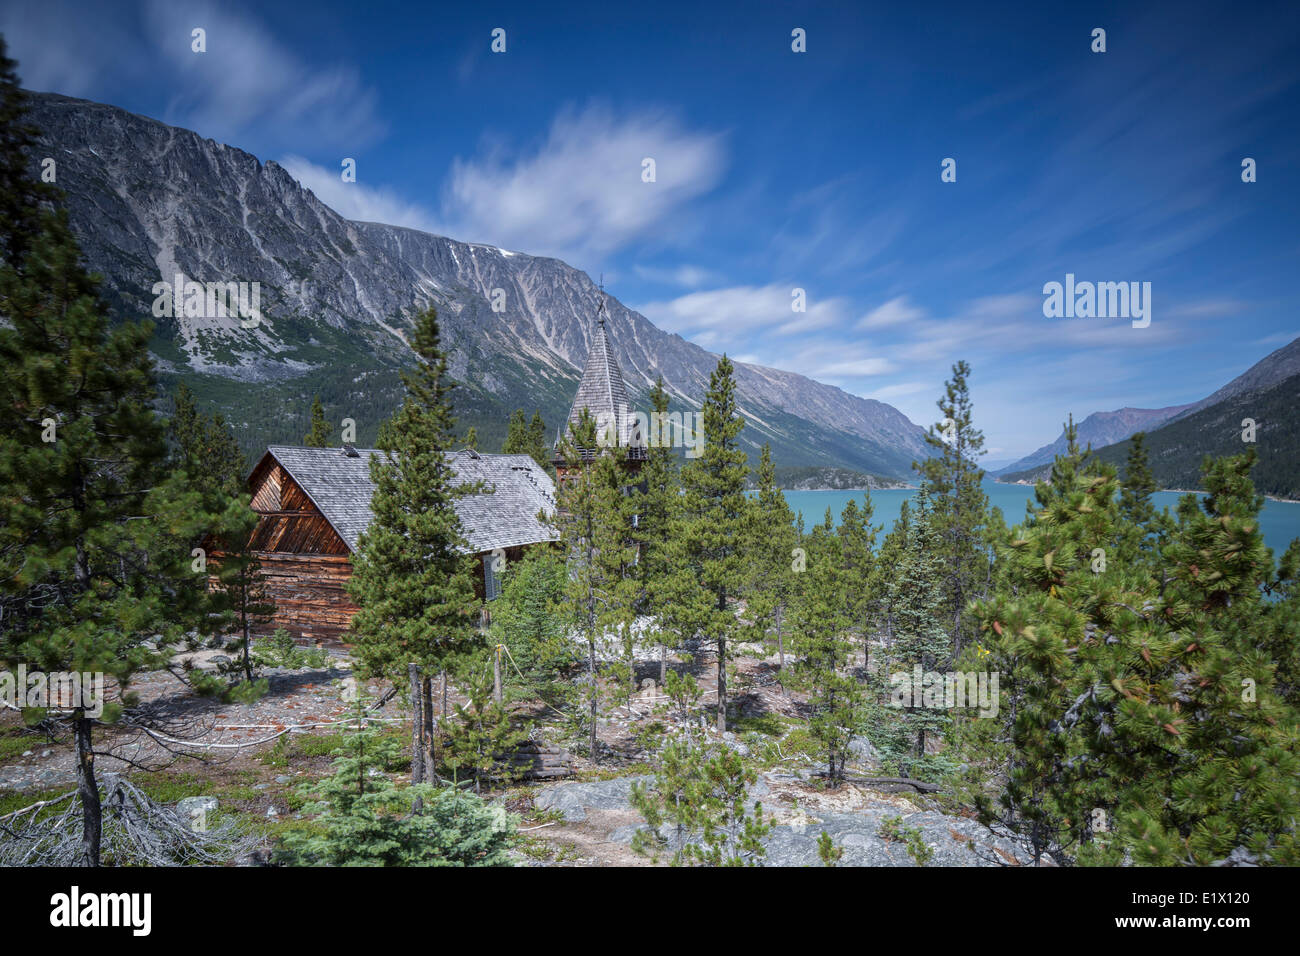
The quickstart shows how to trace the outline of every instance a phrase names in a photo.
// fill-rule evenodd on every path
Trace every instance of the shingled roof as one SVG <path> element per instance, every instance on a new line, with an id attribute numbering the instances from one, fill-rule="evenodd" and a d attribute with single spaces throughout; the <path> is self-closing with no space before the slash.
<path id="1" fill-rule="evenodd" d="M 603 422 L 613 423 L 618 430 L 616 440 L 622 445 L 624 438 L 621 432 L 624 418 L 632 415 L 628 391 L 608 337 L 602 303 L 583 374 L 568 417 L 568 426 L 576 427 L 581 418 L 582 409 L 587 408 L 599 427 Z M 629 443 L 634 458 L 645 454 L 639 435 L 634 430 Z M 585 460 L 594 457 L 597 449 L 580 449 Z M 632 429 L 631 420 L 626 427 Z"/>
<path id="2" fill-rule="evenodd" d="M 550 477 L 530 456 L 522 454 L 482 454 L 465 450 L 447 456 L 456 476 L 453 484 L 482 481 L 491 492 L 457 498 L 455 505 L 471 554 L 556 539 L 556 531 L 538 519 L 539 513 L 552 514 L 555 508 L 554 486 Z M 384 452 L 374 449 L 358 449 L 354 458 L 341 449 L 275 445 L 267 450 L 309 497 L 353 552 L 357 549 L 359 537 L 373 518 L 369 505 L 374 489 L 368 464 L 372 455 L 383 457 Z"/>
<path id="3" fill-rule="evenodd" d="M 578 425 L 583 407 L 588 409 L 594 419 L 603 415 L 609 416 L 608 420 L 616 421 L 621 408 L 625 409 L 630 405 L 625 382 L 609 341 L 603 314 L 598 319 L 581 381 L 572 406 L 568 421 L 570 425 Z"/>

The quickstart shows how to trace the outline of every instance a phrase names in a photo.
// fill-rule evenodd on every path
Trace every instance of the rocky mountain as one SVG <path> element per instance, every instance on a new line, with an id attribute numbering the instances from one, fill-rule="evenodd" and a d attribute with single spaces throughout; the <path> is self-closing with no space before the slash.
<path id="1" fill-rule="evenodd" d="M 588 275 L 559 261 L 382 224 L 348 221 L 323 204 L 277 163 L 115 107 L 51 94 L 32 94 L 32 121 L 43 131 L 37 158 L 55 158 L 58 184 L 67 194 L 70 217 L 90 266 L 104 277 L 104 297 L 117 317 L 149 317 L 159 298 L 156 283 L 259 283 L 261 319 L 255 322 L 209 310 L 159 317 L 153 345 L 166 384 L 182 379 L 236 425 L 246 450 L 300 440 L 312 394 L 321 394 L 331 420 L 355 419 L 358 443 L 368 443 L 401 396 L 399 369 L 411 359 L 403 337 L 415 312 L 431 304 L 438 309 L 461 388 L 457 407 L 464 427 L 475 425 L 485 448 L 497 447 L 513 408 L 540 409 L 552 429 L 564 419 L 585 358 L 600 293 Z M 927 454 L 922 430 L 892 407 L 792 373 L 738 362 L 736 376 L 750 450 L 769 440 L 778 464 L 836 466 L 890 476 L 910 476 L 910 461 Z M 607 305 L 610 335 L 634 402 L 645 409 L 645 393 L 661 374 L 678 409 L 697 408 L 718 356 L 658 328 L 611 296 Z"/>
<path id="2" fill-rule="evenodd" d="M 1157 409 L 1124 408 L 1115 411 L 1093 413 L 1077 425 L 1079 445 L 1091 444 L 1094 450 L 1125 441 L 1138 431 L 1152 432 L 1163 425 L 1188 417 L 1204 409 L 1221 404 L 1234 397 L 1271 388 L 1300 373 L 1300 338 L 1274 351 L 1209 396 L 1194 403 Z M 1056 440 L 1018 461 L 991 472 L 996 476 L 1016 480 L 1025 472 L 1042 473 L 1038 466 L 1050 465 L 1056 456 L 1064 452 L 1066 442 L 1064 431 Z"/>
<path id="3" fill-rule="evenodd" d="M 1300 393 L 1300 337 L 1259 362 L 1208 397 L 1184 409 L 1147 434 L 1146 443 L 1151 468 L 1161 488 L 1192 489 L 1201 487 L 1201 465 L 1206 454 L 1213 457 L 1240 454 L 1252 446 L 1260 457 L 1252 475 L 1258 490 L 1268 495 L 1295 500 L 1300 498 L 1300 415 L 1296 408 Z M 1098 457 L 1121 468 L 1127 457 L 1130 444 L 1127 436 L 1116 443 L 1093 447 Z M 1031 482 L 1046 477 L 1051 461 L 1000 475 L 1002 481 Z M 1253 443 L 1243 440 L 1245 421 L 1254 422 Z"/>
<path id="4" fill-rule="evenodd" d="M 1136 432 L 1151 430 L 1189 409 L 1193 405 L 1182 405 L 1156 409 L 1123 408 L 1113 411 L 1093 413 L 1077 425 L 1079 443 L 1097 448 L 1127 439 Z M 1064 430 L 1057 439 L 1019 460 L 993 472 L 996 475 L 1010 474 L 1053 462 L 1056 456 L 1063 453 L 1068 445 Z"/>

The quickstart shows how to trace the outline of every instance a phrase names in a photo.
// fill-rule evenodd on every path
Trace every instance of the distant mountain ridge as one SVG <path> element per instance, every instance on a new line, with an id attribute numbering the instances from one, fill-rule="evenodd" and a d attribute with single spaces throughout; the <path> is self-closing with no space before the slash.
<path id="1" fill-rule="evenodd" d="M 1096 448 L 1129 438 L 1135 432 L 1153 429 L 1194 406 L 1188 404 L 1157 409 L 1124 408 L 1107 412 L 1095 412 L 1077 424 L 1078 440 L 1081 445 L 1091 444 Z M 1018 472 L 1042 464 L 1051 464 L 1057 455 L 1064 453 L 1067 444 L 1064 428 L 1056 440 L 1019 460 L 992 473 L 997 476 Z"/>
<path id="2" fill-rule="evenodd" d="M 168 385 L 181 378 L 232 421 L 246 450 L 300 440 L 311 395 L 321 393 L 330 419 L 353 418 L 363 445 L 400 400 L 399 368 L 412 360 L 403 338 L 418 308 L 438 308 L 455 378 L 462 383 L 457 406 L 463 428 L 474 424 L 486 449 L 500 441 L 511 409 L 540 409 L 553 432 L 565 417 L 587 350 L 600 293 L 588 275 L 562 262 L 383 224 L 349 221 L 327 207 L 276 163 L 119 108 L 53 94 L 32 93 L 31 121 L 42 130 L 36 154 L 57 159 L 57 185 L 66 192 L 71 220 L 90 268 L 102 274 L 104 296 L 115 316 L 149 317 L 158 281 L 259 282 L 263 322 L 248 330 L 235 318 L 160 318 L 152 345 Z M 923 430 L 892 407 L 786 371 L 735 362 L 747 451 L 768 440 L 780 465 L 841 467 L 888 476 L 909 476 L 911 461 L 928 455 Z M 610 336 L 634 401 L 643 404 L 656 375 L 663 375 L 676 408 L 698 407 L 718 356 L 661 329 L 610 296 L 607 307 Z M 494 289 L 504 292 L 504 311 L 490 307 Z"/>
<path id="3" fill-rule="evenodd" d="M 1240 454 L 1253 446 L 1260 458 L 1252 476 L 1258 490 L 1266 494 L 1293 500 L 1300 499 L 1300 350 L 1300 337 L 1269 355 L 1205 399 L 1190 405 L 1147 434 L 1145 442 L 1152 471 L 1161 487 L 1177 489 L 1200 488 L 1202 462 L 1206 454 L 1215 457 Z M 1098 457 L 1119 467 L 1125 462 L 1131 443 L 1131 434 L 1116 442 L 1093 449 Z M 1021 470 L 1000 473 L 999 481 L 1028 482 L 1044 479 L 1051 470 L 1050 460 Z M 1255 422 L 1254 442 L 1244 441 L 1245 421 Z M 1085 444 L 1081 428 L 1080 445 Z"/>
<path id="4" fill-rule="evenodd" d="M 1194 403 L 1157 409 L 1125 408 L 1110 412 L 1093 413 L 1077 424 L 1079 444 L 1101 448 L 1127 439 L 1139 431 L 1153 431 L 1167 422 L 1172 422 L 1238 395 L 1271 387 L 1288 378 L 1300 373 L 1300 337 L 1271 353 L 1209 396 Z M 1064 430 L 1056 440 L 1014 463 L 991 472 L 996 477 L 1007 477 L 1013 481 L 1015 475 L 1044 464 L 1050 465 L 1056 456 L 1064 452 L 1066 442 Z"/>

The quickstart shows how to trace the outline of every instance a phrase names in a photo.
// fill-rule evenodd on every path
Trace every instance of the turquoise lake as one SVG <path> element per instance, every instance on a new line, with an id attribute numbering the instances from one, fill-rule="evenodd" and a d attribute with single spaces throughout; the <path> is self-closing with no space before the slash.
<path id="1" fill-rule="evenodd" d="M 1275 558 L 1280 557 L 1293 539 L 1300 538 L 1300 503 L 1281 502 L 1266 500 L 1261 516 L 1261 525 L 1266 544 L 1273 550 Z M 785 491 L 785 496 L 792 510 L 803 515 L 806 528 L 821 522 L 828 507 L 832 509 L 833 522 L 838 526 L 840 514 L 850 498 L 856 498 L 861 503 L 864 492 L 834 491 Z M 1000 508 L 1009 526 L 1013 526 L 1025 520 L 1026 506 L 1033 498 L 1033 487 L 985 481 L 984 488 L 991 504 Z M 873 525 L 883 525 L 887 533 L 900 513 L 902 502 L 916 494 L 915 489 L 873 490 L 870 495 L 874 510 Z M 1175 492 L 1156 492 L 1152 498 L 1157 509 L 1169 507 L 1172 511 L 1182 493 Z"/>

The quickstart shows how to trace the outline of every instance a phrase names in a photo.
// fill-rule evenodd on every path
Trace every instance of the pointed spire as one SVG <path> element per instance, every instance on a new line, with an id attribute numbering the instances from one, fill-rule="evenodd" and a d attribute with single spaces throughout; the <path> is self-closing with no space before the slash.
<path id="1" fill-rule="evenodd" d="M 626 385 L 609 339 L 606 323 L 606 308 L 602 277 L 595 326 L 592 330 L 592 338 L 581 381 L 567 422 L 576 425 L 580 419 L 582 409 L 587 408 L 595 419 L 600 420 L 603 415 L 606 421 L 620 422 L 619 416 L 628 413 L 629 400 Z"/>

